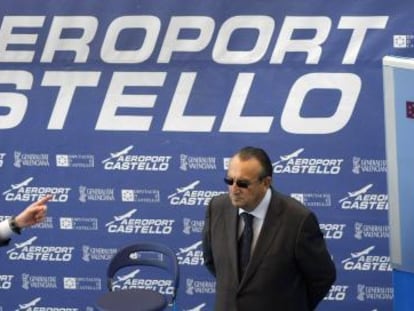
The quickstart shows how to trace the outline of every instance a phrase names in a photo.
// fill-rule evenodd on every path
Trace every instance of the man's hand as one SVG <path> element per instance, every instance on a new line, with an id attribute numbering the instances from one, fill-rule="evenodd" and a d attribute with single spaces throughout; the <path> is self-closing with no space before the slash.
<path id="1" fill-rule="evenodd" d="M 51 195 L 47 195 L 30 205 L 19 214 L 15 218 L 16 224 L 19 228 L 23 228 L 28 227 L 43 221 L 46 216 L 47 211 L 47 207 L 46 203 L 54 197 Z"/>

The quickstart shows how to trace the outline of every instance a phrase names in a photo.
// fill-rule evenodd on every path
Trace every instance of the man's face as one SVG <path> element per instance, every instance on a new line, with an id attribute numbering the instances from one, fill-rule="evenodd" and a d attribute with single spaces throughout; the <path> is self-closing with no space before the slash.
<path id="1" fill-rule="evenodd" d="M 267 177 L 260 179 L 262 171 L 262 168 L 259 161 L 253 158 L 248 160 L 243 161 L 236 155 L 231 159 L 226 178 L 233 181 L 233 184 L 228 186 L 229 195 L 233 205 L 239 208 L 241 208 L 247 211 L 252 211 L 261 201 L 270 185 L 271 177 Z M 249 185 L 247 188 L 238 186 L 244 183 Z M 238 181 L 239 185 L 237 185 Z"/>

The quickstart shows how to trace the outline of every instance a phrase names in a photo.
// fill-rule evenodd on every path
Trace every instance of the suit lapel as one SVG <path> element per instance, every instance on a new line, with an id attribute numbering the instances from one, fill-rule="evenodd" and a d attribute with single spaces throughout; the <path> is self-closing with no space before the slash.
<path id="1" fill-rule="evenodd" d="M 230 208 L 226 210 L 224 217 L 225 227 L 226 236 L 222 238 L 227 241 L 227 248 L 229 251 L 229 257 L 232 264 L 232 268 L 231 275 L 235 275 L 238 279 L 238 264 L 237 243 L 238 213 L 238 209 L 230 203 Z"/>
<path id="2" fill-rule="evenodd" d="M 240 284 L 240 289 L 245 282 L 253 276 L 259 265 L 266 254 L 268 250 L 271 246 L 279 229 L 281 224 L 279 215 L 282 211 L 278 202 L 278 197 L 276 192 L 272 190 L 272 196 L 270 204 L 264 220 L 262 228 L 254 251 L 244 276 Z"/>

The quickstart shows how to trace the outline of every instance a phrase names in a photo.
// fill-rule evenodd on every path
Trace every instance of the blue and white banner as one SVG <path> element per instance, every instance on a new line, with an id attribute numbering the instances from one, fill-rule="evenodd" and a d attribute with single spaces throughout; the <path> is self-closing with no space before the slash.
<path id="1" fill-rule="evenodd" d="M 25 231 L 0 252 L 0 311 L 19 310 L 76 310 L 93 311 L 95 301 L 106 289 L 105 271 L 110 258 L 118 248 L 138 240 L 151 240 L 166 243 L 175 250 L 180 261 L 181 279 L 178 301 L 179 310 L 212 310 L 215 292 L 215 281 L 203 266 L 201 239 L 205 208 L 212 197 L 227 190 L 222 181 L 230 156 L 242 146 L 253 145 L 266 149 L 273 160 L 275 188 L 300 200 L 317 215 L 338 270 L 338 279 L 318 310 L 386 311 L 391 309 L 393 295 L 389 249 L 388 198 L 386 179 L 382 69 L 383 55 L 409 56 L 414 54 L 414 22 L 411 2 L 402 0 L 328 1 L 253 1 L 125 0 L 119 1 L 17 0 L 0 3 L 0 220 L 16 214 L 28 204 L 47 193 L 54 194 L 46 222 Z M 124 275 L 125 286 L 148 286 L 167 292 L 169 286 L 157 279 L 142 280 L 138 272 Z"/>

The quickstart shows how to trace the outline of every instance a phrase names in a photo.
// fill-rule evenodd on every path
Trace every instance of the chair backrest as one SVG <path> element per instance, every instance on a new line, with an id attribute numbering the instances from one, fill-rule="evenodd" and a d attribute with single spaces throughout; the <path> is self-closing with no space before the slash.
<path id="1" fill-rule="evenodd" d="M 132 266 L 138 266 L 140 265 L 157 267 L 167 271 L 171 277 L 173 285 L 172 303 L 174 304 L 179 284 L 179 267 L 176 255 L 171 248 L 164 244 L 152 242 L 140 242 L 126 246 L 119 250 L 113 257 L 110 262 L 107 270 L 108 288 L 111 292 L 113 289 L 113 279 L 117 271 L 125 267 Z"/>

